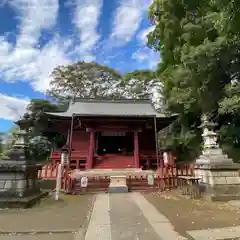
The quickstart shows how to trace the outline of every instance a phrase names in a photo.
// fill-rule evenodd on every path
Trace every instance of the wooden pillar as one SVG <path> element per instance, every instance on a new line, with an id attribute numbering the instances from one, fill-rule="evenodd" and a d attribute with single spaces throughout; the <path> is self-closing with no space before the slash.
<path id="1" fill-rule="evenodd" d="M 138 133 L 136 130 L 134 133 L 134 159 L 135 167 L 138 168 L 140 167 L 139 160 L 139 144 Z"/>
<path id="2" fill-rule="evenodd" d="M 70 136 L 71 128 L 69 128 L 67 132 L 67 136 L 66 145 L 69 146 L 70 142 Z"/>
<path id="3" fill-rule="evenodd" d="M 160 165 L 159 159 L 160 161 L 159 156 L 159 152 L 158 141 L 158 137 L 157 124 L 156 117 L 154 117 L 154 125 L 155 139 L 156 154 L 157 166 L 157 170 L 161 164 Z"/>
<path id="4" fill-rule="evenodd" d="M 74 121 L 74 115 L 72 115 L 71 123 L 70 132 L 69 138 L 68 149 L 69 159 L 68 164 L 68 168 L 70 167 L 71 163 L 72 146 L 73 129 Z"/>
<path id="5" fill-rule="evenodd" d="M 89 169 L 93 168 L 93 157 L 94 153 L 95 137 L 95 133 L 92 129 L 90 132 L 89 148 L 88 157 L 87 164 L 87 168 Z"/>

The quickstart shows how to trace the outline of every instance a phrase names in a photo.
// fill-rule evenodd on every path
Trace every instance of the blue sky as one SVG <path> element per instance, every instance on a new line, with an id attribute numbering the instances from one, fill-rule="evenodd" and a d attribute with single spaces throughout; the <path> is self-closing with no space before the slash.
<path id="1" fill-rule="evenodd" d="M 6 131 L 13 125 L 13 121 L 22 115 L 28 103 L 30 98 L 44 98 L 46 90 L 49 88 L 50 74 L 55 67 L 59 65 L 70 64 L 79 60 L 89 61 L 93 61 L 110 66 L 123 73 L 140 69 L 149 69 L 155 68 L 160 59 L 159 54 L 146 47 L 146 34 L 153 29 L 148 20 L 147 15 L 148 6 L 151 4 L 152 0 L 0 0 L 0 132 Z"/>

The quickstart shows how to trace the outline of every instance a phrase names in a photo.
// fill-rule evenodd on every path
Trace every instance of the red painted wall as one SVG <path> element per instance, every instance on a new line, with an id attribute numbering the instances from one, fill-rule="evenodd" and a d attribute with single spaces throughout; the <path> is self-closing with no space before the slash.
<path id="1" fill-rule="evenodd" d="M 89 132 L 84 131 L 86 130 L 82 130 L 80 131 L 73 131 L 72 142 L 72 150 L 75 151 L 84 151 L 82 152 L 88 151 L 89 142 L 90 136 Z"/>
<path id="2" fill-rule="evenodd" d="M 138 133 L 139 139 L 139 149 L 140 153 L 142 151 L 148 151 L 153 150 L 151 151 L 156 151 L 155 136 L 155 134 L 153 130 L 150 130 L 146 132 L 142 132 Z"/>

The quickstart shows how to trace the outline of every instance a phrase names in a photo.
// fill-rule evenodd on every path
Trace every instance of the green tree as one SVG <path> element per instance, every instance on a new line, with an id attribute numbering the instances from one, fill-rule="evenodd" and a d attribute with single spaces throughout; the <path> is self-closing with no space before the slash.
<path id="1" fill-rule="evenodd" d="M 26 109 L 27 113 L 28 113 L 28 117 L 32 123 L 31 126 L 31 132 L 33 137 L 42 137 L 44 141 L 48 140 L 49 142 L 62 145 L 64 140 L 62 135 L 60 135 L 54 125 L 50 121 L 49 123 L 48 116 L 44 113 L 49 112 L 61 112 L 65 110 L 66 110 L 66 104 L 64 103 L 62 104 L 58 103 L 53 103 L 48 100 L 44 99 L 32 99 Z"/>
<path id="2" fill-rule="evenodd" d="M 229 64 L 233 58 L 230 52 L 232 44 L 230 40 L 220 31 L 223 24 L 217 25 L 221 13 L 217 6 L 216 1 L 191 1 L 155 0 L 150 9 L 150 16 L 156 27 L 149 36 L 149 45 L 157 49 L 161 49 L 161 60 L 158 71 L 164 84 L 164 91 L 169 107 L 179 112 L 213 113 L 218 107 L 218 103 L 223 96 L 226 85 L 230 83 L 232 79 L 228 72 Z"/>
<path id="3" fill-rule="evenodd" d="M 162 85 L 157 76 L 155 71 L 149 70 L 135 70 L 137 71 L 127 73 L 123 76 L 123 80 L 121 85 L 123 90 L 123 95 L 126 97 L 134 98 L 139 99 L 150 99 L 158 110 L 164 111 L 166 109 L 163 109 L 164 104 L 162 96 Z"/>
<path id="4" fill-rule="evenodd" d="M 50 83 L 50 88 L 47 94 L 56 99 L 70 97 L 84 97 L 93 98 L 106 97 L 110 98 L 115 97 L 121 97 L 121 90 L 120 86 L 122 78 L 121 74 L 111 68 L 99 64 L 94 62 L 87 63 L 80 61 L 74 64 L 65 66 L 60 66 L 54 69 L 52 73 L 52 79 Z"/>
<path id="5" fill-rule="evenodd" d="M 3 139 L 5 134 L 4 133 L 0 133 L 0 157 L 2 157 L 4 149 L 4 145 L 3 140 L 5 139 Z"/>
<path id="6" fill-rule="evenodd" d="M 155 71 L 145 70 L 139 70 L 122 75 L 115 70 L 106 66 L 98 65 L 100 64 L 94 62 L 88 63 L 80 61 L 72 65 L 62 66 L 57 67 L 52 74 L 52 79 L 48 93 L 53 99 L 58 100 L 75 97 L 102 98 L 148 98 L 155 99 L 153 89 L 155 93 L 160 91 L 162 85 L 157 80 Z"/>
<path id="7" fill-rule="evenodd" d="M 29 145 L 32 158 L 36 161 L 42 161 L 46 160 L 50 153 L 52 147 L 56 146 L 60 147 L 64 145 L 67 139 L 59 133 L 53 123 L 49 122 L 48 117 L 44 112 L 57 112 L 62 111 L 63 106 L 66 107 L 65 104 L 59 104 L 53 103 L 48 100 L 44 99 L 32 99 L 26 109 L 26 113 L 24 115 L 22 119 L 27 121 L 29 126 Z M 18 133 L 19 127 L 14 125 L 13 131 L 9 134 L 9 142 L 12 142 L 8 148 L 11 147 L 16 139 L 17 131 Z"/>
<path id="8" fill-rule="evenodd" d="M 173 142 L 175 147 L 185 146 L 185 150 L 192 149 L 195 142 L 200 141 L 199 131 L 196 128 L 196 123 L 199 123 L 199 118 L 202 113 L 208 113 L 216 121 L 220 124 L 219 129 L 221 134 L 226 133 L 222 127 L 226 128 L 226 124 L 229 120 L 229 109 L 236 112 L 238 100 L 237 99 L 238 93 L 234 92 L 233 82 L 238 81 L 239 71 L 239 30 L 237 26 L 240 22 L 239 11 L 239 2 L 232 0 L 195 1 L 183 0 L 155 0 L 149 10 L 149 16 L 155 28 L 148 36 L 148 45 L 161 53 L 161 59 L 158 69 L 158 75 L 163 84 L 163 95 L 169 110 L 180 114 L 179 120 L 172 129 L 170 142 Z M 235 100 L 235 106 L 227 109 Z"/>
<path id="9" fill-rule="evenodd" d="M 5 143 L 4 152 L 7 149 L 11 148 L 14 144 L 16 140 L 17 132 L 19 131 L 19 127 L 16 125 L 14 125 L 14 126 L 10 128 L 10 129 L 5 135 Z"/>

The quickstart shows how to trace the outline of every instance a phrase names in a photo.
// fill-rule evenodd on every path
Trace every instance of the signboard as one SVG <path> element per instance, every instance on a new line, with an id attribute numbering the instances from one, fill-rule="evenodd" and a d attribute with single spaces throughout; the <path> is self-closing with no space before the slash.
<path id="1" fill-rule="evenodd" d="M 126 132 L 118 132 L 104 131 L 106 132 L 102 132 L 101 135 L 102 136 L 126 136 Z"/>
<path id="2" fill-rule="evenodd" d="M 84 177 L 81 177 L 81 186 L 82 188 L 86 188 L 88 184 L 88 178 L 86 176 L 82 176 Z"/>
<path id="3" fill-rule="evenodd" d="M 148 185 L 154 185 L 154 179 L 153 175 L 149 174 L 147 178 L 148 182 Z"/>

